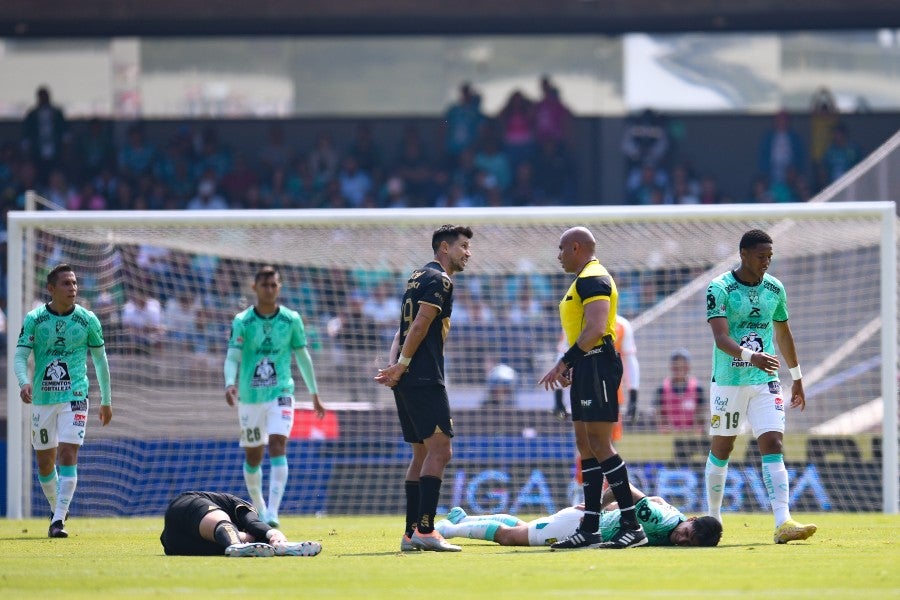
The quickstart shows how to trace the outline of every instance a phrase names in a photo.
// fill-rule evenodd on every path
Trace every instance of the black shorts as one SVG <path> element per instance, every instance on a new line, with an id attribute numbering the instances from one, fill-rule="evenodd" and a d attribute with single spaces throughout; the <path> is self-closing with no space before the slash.
<path id="1" fill-rule="evenodd" d="M 402 387 L 398 385 L 393 388 L 394 395 L 404 440 L 409 443 L 421 443 L 439 430 L 449 437 L 453 438 L 452 420 L 450 416 L 449 401 L 445 386 L 438 384 L 433 385 Z"/>
<path id="2" fill-rule="evenodd" d="M 573 367 L 570 394 L 572 420 L 590 422 L 617 422 L 619 417 L 618 390 L 622 379 L 623 369 L 621 358 L 611 344 L 605 344 L 599 352 L 587 355 Z"/>
<path id="3" fill-rule="evenodd" d="M 171 501 L 167 508 L 164 518 L 164 529 L 160 537 L 166 555 L 186 555 L 197 556 L 224 555 L 224 549 L 217 543 L 203 539 L 199 532 L 200 521 L 212 510 L 222 510 L 231 515 L 235 510 L 235 502 L 241 500 L 226 494 L 218 494 L 203 492 L 184 492 Z"/>

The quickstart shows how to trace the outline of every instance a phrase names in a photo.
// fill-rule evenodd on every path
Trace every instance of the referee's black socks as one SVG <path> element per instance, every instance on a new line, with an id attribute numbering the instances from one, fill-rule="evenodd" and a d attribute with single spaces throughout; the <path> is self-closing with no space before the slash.
<path id="1" fill-rule="evenodd" d="M 602 462 L 600 466 L 618 504 L 620 512 L 620 526 L 626 529 L 638 529 L 638 524 L 634 509 L 634 502 L 629 482 L 626 466 L 620 455 L 616 454 Z"/>

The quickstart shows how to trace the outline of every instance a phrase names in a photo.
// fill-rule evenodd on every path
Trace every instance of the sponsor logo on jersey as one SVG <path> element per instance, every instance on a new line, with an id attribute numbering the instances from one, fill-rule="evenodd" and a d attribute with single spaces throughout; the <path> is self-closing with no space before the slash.
<path id="1" fill-rule="evenodd" d="M 293 413 L 293 409 L 283 409 L 282 412 L 282 418 L 284 421 L 288 421 L 292 419 Z"/>
<path id="2" fill-rule="evenodd" d="M 724 398 L 717 396 L 714 401 L 715 406 L 717 411 L 722 411 L 726 409 L 728 405 L 728 397 Z"/>
<path id="3" fill-rule="evenodd" d="M 73 418 L 73 425 L 79 427 L 85 427 L 86 423 L 86 418 L 87 418 L 86 414 L 82 413 L 76 413 Z"/>
<path id="4" fill-rule="evenodd" d="M 779 381 L 769 381 L 768 384 L 769 393 L 776 395 L 781 394 L 782 390 L 781 385 Z"/>
<path id="5" fill-rule="evenodd" d="M 742 337 L 739 343 L 742 348 L 746 348 L 754 352 L 762 352 L 764 348 L 762 338 L 754 331 L 752 331 Z"/>
<path id="6" fill-rule="evenodd" d="M 759 295 L 757 289 L 750 289 L 748 292 L 748 298 L 752 305 L 758 304 L 759 300 Z M 758 308 L 754 310 L 758 310 Z"/>
<path id="7" fill-rule="evenodd" d="M 784 402 L 782 397 L 779 396 L 774 399 L 775 409 L 780 411 L 784 411 Z"/>
<path id="8" fill-rule="evenodd" d="M 55 358 L 45 369 L 41 384 L 41 390 L 45 392 L 51 392 L 66 391 L 71 389 L 71 382 L 68 369 L 67 364 Z"/>
<path id="9" fill-rule="evenodd" d="M 593 404 L 593 399 L 582 399 L 580 402 L 582 407 L 589 407 Z"/>

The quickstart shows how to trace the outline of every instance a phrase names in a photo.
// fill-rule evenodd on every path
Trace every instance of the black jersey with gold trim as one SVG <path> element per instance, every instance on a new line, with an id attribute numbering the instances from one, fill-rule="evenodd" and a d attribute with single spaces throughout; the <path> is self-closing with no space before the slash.
<path id="1" fill-rule="evenodd" d="M 400 324 L 400 346 L 401 350 L 409 330 L 417 315 L 421 304 L 428 304 L 437 307 L 440 312 L 432 322 L 424 339 L 415 353 L 406 373 L 399 382 L 402 386 L 444 384 L 444 356 L 443 351 L 444 341 L 449 331 L 453 300 L 452 301 L 453 282 L 438 261 L 432 261 L 420 269 L 414 270 L 408 280 L 401 307 Z"/>

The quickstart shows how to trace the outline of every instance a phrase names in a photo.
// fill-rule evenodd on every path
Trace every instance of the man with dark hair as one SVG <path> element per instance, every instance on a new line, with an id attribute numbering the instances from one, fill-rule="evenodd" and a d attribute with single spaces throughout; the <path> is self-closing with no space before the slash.
<path id="1" fill-rule="evenodd" d="M 390 352 L 390 365 L 375 375 L 375 381 L 393 389 L 404 440 L 411 445 L 413 453 L 405 478 L 406 510 L 406 528 L 401 540 L 401 551 L 429 550 L 438 551 L 460 551 L 460 547 L 447 543 L 433 527 L 444 470 L 451 457 L 452 422 L 444 379 L 444 340 L 449 330 L 453 301 L 452 275 L 463 271 L 471 255 L 470 243 L 473 233 L 469 227 L 445 225 L 434 231 L 432 238 L 434 260 L 410 275 L 401 304 L 400 326 L 394 337 Z"/>
<path id="2" fill-rule="evenodd" d="M 581 459 L 585 508 L 583 521 L 572 535 L 551 545 L 551 550 L 594 548 L 622 549 L 645 545 L 648 539 L 636 516 L 626 466 L 613 445 L 614 429 L 619 417 L 618 391 L 623 373 L 622 361 L 615 347 L 615 325 L 618 295 L 613 278 L 594 256 L 596 244 L 593 234 L 585 227 L 575 227 L 564 232 L 560 238 L 558 258 L 565 272 L 577 274 L 559 305 L 561 323 L 570 347 L 538 383 L 549 390 L 571 384 L 570 401 L 577 448 Z M 618 530 L 605 541 L 599 532 L 602 489 L 604 477 L 615 496 L 621 513 Z"/>
<path id="3" fill-rule="evenodd" d="M 760 229 L 745 232 L 739 243 L 740 266 L 715 278 L 708 287 L 706 301 L 707 319 L 711 327 L 714 343 L 710 403 L 711 418 L 709 428 L 712 441 L 705 472 L 706 492 L 709 514 L 719 520 L 729 459 L 737 436 L 749 423 L 762 455 L 762 473 L 775 518 L 774 543 L 808 539 L 816 532 L 817 526 L 800 524 L 792 519 L 789 510 L 789 477 L 783 459 L 783 438 L 785 427 L 785 410 L 782 390 L 778 375 L 779 360 L 774 353 L 773 337 L 790 368 L 792 380 L 790 408 L 805 409 L 805 396 L 796 348 L 789 324 L 786 293 L 782 282 L 767 273 L 773 254 L 773 239 Z"/>
<path id="4" fill-rule="evenodd" d="M 166 555 L 210 556 L 221 555 L 236 557 L 315 556 L 321 552 L 321 544 L 315 541 L 289 542 L 282 532 L 262 522 L 251 504 L 232 494 L 203 491 L 190 491 L 179 494 L 168 505 L 164 518 L 164 528 L 159 538 Z"/>
<path id="5" fill-rule="evenodd" d="M 245 448 L 244 477 L 251 500 L 262 518 L 274 527 L 278 527 L 280 506 L 288 478 L 286 448 L 294 417 L 294 381 L 291 371 L 291 358 L 295 358 L 319 420 L 325 416 L 325 408 L 320 403 L 313 364 L 307 348 L 307 341 L 303 321 L 299 313 L 278 304 L 281 281 L 278 269 L 265 265 L 256 273 L 253 288 L 257 296 L 257 302 L 234 317 L 224 368 L 226 401 L 232 407 L 239 398 L 240 446 Z M 261 462 L 267 445 L 271 467 L 268 503 L 263 499 Z"/>
<path id="6" fill-rule="evenodd" d="M 38 480 L 53 512 L 48 534 L 52 538 L 66 538 L 68 534 L 64 526 L 77 483 L 77 457 L 85 436 L 89 402 L 86 358 L 89 351 L 99 383 L 101 398 L 99 416 L 102 426 L 108 425 L 112 417 L 109 364 L 106 355 L 101 324 L 94 313 L 77 304 L 78 283 L 73 268 L 66 263 L 52 269 L 47 277 L 47 289 L 52 300 L 26 314 L 18 340 L 14 363 L 22 401 L 31 405 L 32 441 L 38 464 Z M 34 350 L 35 368 L 32 380 L 28 379 L 28 357 Z"/>
<path id="7" fill-rule="evenodd" d="M 584 517 L 584 504 L 566 508 L 552 515 L 527 522 L 507 514 L 469 516 L 459 507 L 452 508 L 447 519 L 439 521 L 435 526 L 445 538 L 462 537 L 492 541 L 505 546 L 546 546 L 573 535 Z M 722 527 L 720 522 L 709 516 L 689 518 L 658 496 L 649 497 L 635 487 L 630 486 L 638 520 L 644 528 L 648 539 L 648 546 L 716 546 L 721 538 Z M 602 498 L 599 533 L 604 540 L 610 540 L 620 526 L 621 513 L 611 491 L 607 489 Z"/>

